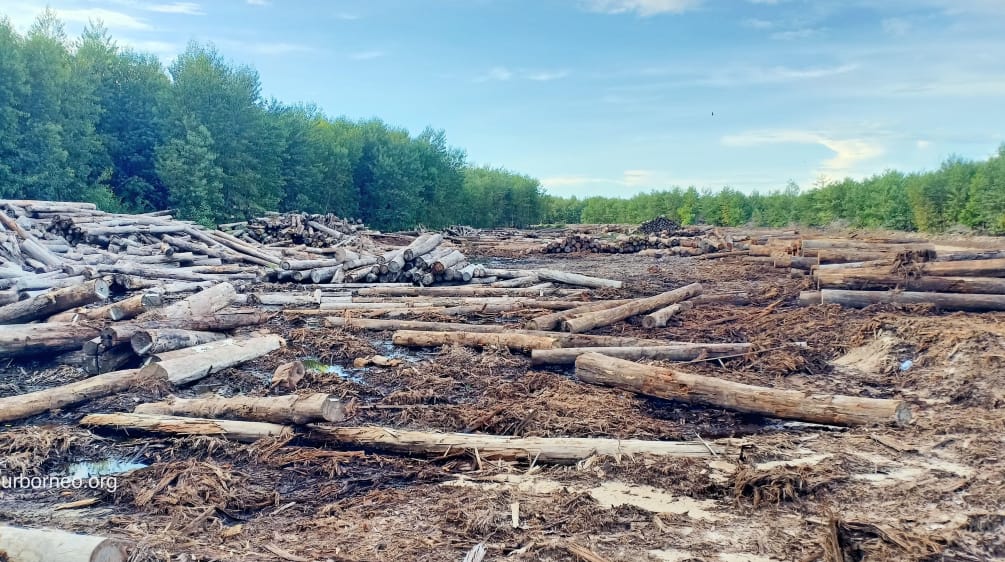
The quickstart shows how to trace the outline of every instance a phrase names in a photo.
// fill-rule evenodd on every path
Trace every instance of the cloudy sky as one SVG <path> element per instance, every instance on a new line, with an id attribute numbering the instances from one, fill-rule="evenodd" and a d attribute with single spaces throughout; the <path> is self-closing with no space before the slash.
<path id="1" fill-rule="evenodd" d="M 763 191 L 782 187 L 790 179 L 808 187 L 817 177 L 861 177 L 888 169 L 917 170 L 936 167 L 949 155 L 983 159 L 1005 141 L 1005 0 L 207 0 L 187 2 L 128 0 L 2 0 L 0 10 L 23 30 L 47 3 L 61 15 L 73 35 L 90 19 L 101 19 L 121 43 L 159 55 L 167 63 L 190 40 L 211 41 L 230 59 L 259 69 L 265 94 L 287 102 L 312 101 L 331 114 L 355 118 L 376 116 L 416 132 L 428 125 L 446 130 L 449 142 L 467 149 L 470 162 L 503 166 L 538 177 L 551 193 L 562 195 L 624 195 L 676 185 Z"/>

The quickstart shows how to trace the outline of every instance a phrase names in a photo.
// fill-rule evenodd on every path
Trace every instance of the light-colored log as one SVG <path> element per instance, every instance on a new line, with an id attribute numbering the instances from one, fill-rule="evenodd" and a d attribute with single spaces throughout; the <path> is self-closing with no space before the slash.
<path id="1" fill-rule="evenodd" d="M 0 357 L 11 357 L 52 353 L 81 349 L 85 342 L 97 336 L 100 331 L 96 326 L 92 326 L 82 323 L 43 323 L 41 324 L 29 324 L 0 326 Z"/>
<path id="2" fill-rule="evenodd" d="M 459 332 L 443 332 L 399 330 L 393 334 L 392 342 L 396 345 L 412 347 L 436 347 L 448 345 L 460 345 L 474 347 L 484 347 L 507 348 L 514 351 L 527 351 L 533 349 L 551 349 L 557 346 L 557 340 L 553 338 L 513 333 Z"/>
<path id="3" fill-rule="evenodd" d="M 598 327 L 607 326 L 622 320 L 676 303 L 701 294 L 703 286 L 697 282 L 689 285 L 648 298 L 638 299 L 611 309 L 590 312 L 565 320 L 563 327 L 568 331 L 574 333 L 581 333 Z"/>
<path id="4" fill-rule="evenodd" d="M 577 357 L 586 353 L 598 353 L 613 357 L 635 361 L 641 360 L 690 361 L 705 357 L 710 358 L 743 354 L 749 352 L 752 347 L 750 343 L 705 343 L 668 342 L 661 346 L 614 347 L 587 347 L 531 350 L 531 365 L 563 365 L 574 364 Z"/>
<path id="5" fill-rule="evenodd" d="M 642 318 L 642 324 L 644 328 L 651 329 L 666 326 L 669 320 L 675 316 L 692 308 L 693 304 L 686 301 L 684 302 L 676 303 L 655 311 L 647 315 Z"/>
<path id="6" fill-rule="evenodd" d="M 818 287 L 828 289 L 846 289 L 861 290 L 898 288 L 911 291 L 928 291 L 948 293 L 987 294 L 1005 294 L 1005 278 L 987 277 L 964 277 L 960 276 L 944 277 L 926 276 L 920 277 L 891 274 L 889 270 L 857 268 L 820 270 L 814 274 Z"/>
<path id="7" fill-rule="evenodd" d="M 151 292 L 132 296 L 107 306 L 107 313 L 110 318 L 115 321 L 120 321 L 133 318 L 143 313 L 157 309 L 163 305 L 163 297 L 158 293 Z"/>
<path id="8" fill-rule="evenodd" d="M 357 294 L 361 296 L 452 296 L 462 297 L 469 296 L 475 297 L 508 296 L 520 296 L 531 297 L 545 295 L 571 296 L 582 294 L 584 290 L 568 289 L 556 289 L 549 287 L 537 288 L 533 287 L 521 288 L 503 288 L 458 286 L 454 287 L 402 287 L 375 287 L 360 289 Z"/>
<path id="9" fill-rule="evenodd" d="M 826 304 L 838 304 L 845 307 L 856 308 L 862 308 L 874 304 L 900 304 L 919 305 L 929 304 L 943 310 L 976 312 L 999 311 L 1005 310 L 1005 295 L 995 294 L 974 294 L 919 292 L 881 291 L 865 291 L 824 289 L 820 291 L 821 303 Z"/>
<path id="10" fill-rule="evenodd" d="M 539 330 L 551 330 L 561 325 L 565 320 L 585 313 L 611 309 L 626 303 L 631 302 L 631 299 L 622 299 L 620 300 L 599 301 L 584 304 L 574 308 L 559 312 L 544 315 L 533 318 L 527 321 L 524 326 L 528 329 Z"/>
<path id="11" fill-rule="evenodd" d="M 140 330 L 130 338 L 130 344 L 134 354 L 143 355 L 159 353 L 200 345 L 220 340 L 226 339 L 227 335 L 216 332 L 199 331 L 168 328 L 170 329 L 154 329 Z"/>
<path id="12" fill-rule="evenodd" d="M 224 282 L 199 292 L 151 313 L 158 318 L 185 318 L 195 316 L 211 315 L 230 305 L 236 296 L 236 291 L 230 283 Z"/>
<path id="13" fill-rule="evenodd" d="M 0 558 L 6 562 L 126 562 L 129 558 L 130 545 L 125 542 L 98 536 L 77 534 L 53 529 L 31 529 L 0 525 Z"/>
<path id="14" fill-rule="evenodd" d="M 623 282 L 621 281 L 592 277 L 576 273 L 571 273 L 548 269 L 542 269 L 536 271 L 537 276 L 542 280 L 555 281 L 578 286 L 593 288 L 622 288 Z"/>
<path id="15" fill-rule="evenodd" d="M 413 261 L 418 257 L 430 252 L 438 246 L 439 246 L 443 239 L 442 235 L 438 233 L 421 235 L 403 249 L 403 256 L 406 261 Z"/>
<path id="16" fill-rule="evenodd" d="M 107 283 L 99 278 L 76 286 L 60 289 L 21 301 L 0 307 L 0 324 L 14 324 L 41 319 L 66 310 L 106 299 L 109 294 L 109 288 Z"/>
<path id="17" fill-rule="evenodd" d="M 133 413 L 213 418 L 228 418 L 286 424 L 302 424 L 321 421 L 336 422 L 344 421 L 347 416 L 344 404 L 335 396 L 322 393 L 300 394 L 262 397 L 237 395 L 232 397 L 212 396 L 188 399 L 172 397 L 162 402 L 141 404 L 136 406 Z"/>
<path id="18" fill-rule="evenodd" d="M 149 371 L 159 379 L 164 379 L 176 385 L 182 385 L 233 366 L 256 358 L 280 348 L 285 344 L 285 340 L 279 336 L 270 334 L 264 336 L 220 341 L 231 343 L 206 351 L 196 348 L 191 353 L 184 356 L 149 364 L 140 370 Z"/>
<path id="19" fill-rule="evenodd" d="M 878 399 L 828 394 L 814 394 L 797 390 L 783 390 L 740 383 L 688 373 L 680 370 L 645 365 L 596 353 L 586 353 L 576 359 L 576 377 L 585 382 L 618 388 L 645 395 L 786 419 L 841 426 L 888 424 L 904 425 L 910 421 L 911 415 L 909 406 L 901 400 Z"/>
<path id="20" fill-rule="evenodd" d="M 126 413 L 111 413 L 107 414 L 90 414 L 81 419 L 80 424 L 85 427 L 100 427 L 114 429 L 135 430 L 176 435 L 201 435 L 214 436 L 242 442 L 254 442 L 266 437 L 282 437 L 292 435 L 292 430 L 288 426 L 274 423 L 185 417 L 150 414 Z"/>

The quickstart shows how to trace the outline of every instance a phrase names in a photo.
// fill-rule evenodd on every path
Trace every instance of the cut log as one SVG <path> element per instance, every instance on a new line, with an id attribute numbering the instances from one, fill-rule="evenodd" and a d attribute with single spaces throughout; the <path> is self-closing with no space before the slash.
<path id="1" fill-rule="evenodd" d="M 128 343 L 137 332 L 144 329 L 163 329 L 167 328 L 184 329 L 190 329 L 200 331 L 228 331 L 239 327 L 263 325 L 273 316 L 268 313 L 257 311 L 238 312 L 219 313 L 212 315 L 169 319 L 149 320 L 108 326 L 101 330 L 102 343 L 107 346 L 123 343 Z"/>
<path id="2" fill-rule="evenodd" d="M 141 314 L 158 308 L 163 305 L 163 297 L 159 294 L 153 292 L 135 295 L 112 304 L 107 307 L 109 317 L 115 321 L 119 321 L 133 318 Z"/>
<path id="3" fill-rule="evenodd" d="M 99 278 L 77 286 L 60 289 L 21 301 L 0 307 L 0 324 L 16 324 L 41 319 L 66 310 L 106 299 L 109 294 L 109 288 L 107 283 Z"/>
<path id="4" fill-rule="evenodd" d="M 344 427 L 312 426 L 312 431 L 305 437 L 309 440 L 321 443 L 371 448 L 407 454 L 440 455 L 468 452 L 484 460 L 501 460 L 561 464 L 574 463 L 596 455 L 606 455 L 616 457 L 639 455 L 651 455 L 665 457 L 708 457 L 733 454 L 730 450 L 714 442 L 697 442 L 651 441 L 630 439 L 521 437 L 460 433 L 444 433 L 413 431 L 382 427 Z"/>
<path id="5" fill-rule="evenodd" d="M 430 252 L 438 246 L 439 246 L 443 239 L 441 234 L 435 233 L 433 234 L 425 234 L 418 237 L 403 250 L 403 256 L 406 261 L 413 261 L 417 257 Z"/>
<path id="6" fill-rule="evenodd" d="M 31 529 L 0 525 L 0 558 L 6 562 L 126 562 L 129 558 L 130 546 L 125 542 L 97 536 L 76 534 L 54 529 Z"/>
<path id="7" fill-rule="evenodd" d="M 923 275 L 940 276 L 973 276 L 996 277 L 1005 276 L 1005 258 L 997 259 L 973 260 L 946 261 L 942 262 L 929 262 L 922 264 L 916 273 Z"/>
<path id="8" fill-rule="evenodd" d="M 147 387 L 157 382 L 137 369 L 105 373 L 64 385 L 19 395 L 0 398 L 0 422 L 8 422 L 28 417 L 100 397 L 107 396 L 136 387 Z"/>
<path id="9" fill-rule="evenodd" d="M 824 394 L 813 394 L 796 390 L 782 390 L 733 382 L 689 373 L 679 370 L 645 365 L 596 353 L 585 353 L 576 359 L 576 377 L 585 382 L 618 388 L 649 396 L 728 409 L 779 418 L 815 423 L 845 426 L 883 424 L 895 423 L 902 426 L 911 420 L 910 406 L 900 400 L 863 398 L 851 396 Z"/>
<path id="10" fill-rule="evenodd" d="M 976 312 L 999 311 L 1005 310 L 1005 295 L 993 294 L 971 294 L 920 292 L 877 291 L 864 291 L 825 289 L 820 291 L 821 303 L 826 304 L 838 304 L 845 307 L 856 308 L 862 308 L 874 304 L 896 304 L 907 305 L 930 304 L 942 310 Z"/>
<path id="11" fill-rule="evenodd" d="M 131 362 L 137 358 L 128 344 L 123 344 L 110 348 L 103 348 L 96 354 L 91 356 L 84 364 L 84 370 L 91 375 L 111 372 L 119 370 L 126 366 Z"/>
<path id="12" fill-rule="evenodd" d="M 635 361 L 640 360 L 687 361 L 706 357 L 710 358 L 743 354 L 749 352 L 752 346 L 748 343 L 705 343 L 668 342 L 661 346 L 618 347 L 589 347 L 546 349 L 534 349 L 531 354 L 531 365 L 561 365 L 574 364 L 577 357 L 586 353 L 598 353 L 612 357 Z"/>
<path id="13" fill-rule="evenodd" d="M 534 287 L 520 288 L 467 287 L 463 286 L 450 287 L 374 287 L 361 289 L 356 293 L 360 296 L 453 296 L 461 297 L 468 296 L 480 296 L 484 297 L 499 296 L 524 296 L 531 297 L 545 295 L 552 295 L 569 296 L 582 294 L 583 290 L 570 289 L 538 288 Z"/>
<path id="14" fill-rule="evenodd" d="M 144 355 L 158 353 L 205 344 L 211 342 L 226 339 L 226 335 L 216 332 L 198 331 L 179 329 L 149 329 L 139 331 L 130 338 L 131 348 L 138 355 Z"/>
<path id="15" fill-rule="evenodd" d="M 624 282 L 614 280 L 592 277 L 575 273 L 571 273 L 548 269 L 536 270 L 537 277 L 544 280 L 555 281 L 578 286 L 593 288 L 622 288 Z"/>
<path id="16" fill-rule="evenodd" d="M 134 409 L 134 413 L 213 418 L 229 418 L 287 424 L 302 424 L 319 421 L 338 422 L 344 421 L 347 416 L 344 404 L 335 396 L 322 393 L 258 397 L 252 396 L 236 396 L 228 398 L 219 396 L 188 399 L 172 397 L 163 402 L 140 404 Z"/>
<path id="17" fill-rule="evenodd" d="M 647 315 L 642 318 L 642 324 L 644 328 L 651 329 L 659 327 L 665 327 L 670 319 L 680 313 L 690 310 L 693 306 L 691 302 L 680 302 L 658 310 Z"/>
<path id="18" fill-rule="evenodd" d="M 166 380 L 175 385 L 185 384 L 236 365 L 260 357 L 285 345 L 285 340 L 279 336 L 270 334 L 264 336 L 221 341 L 230 343 L 208 351 L 204 351 L 197 348 L 185 356 L 149 364 L 140 371 L 148 372 L 156 378 Z"/>
<path id="19" fill-rule="evenodd" d="M 450 332 L 417 331 L 401 330 L 394 333 L 392 341 L 395 345 L 411 347 L 436 347 L 448 345 L 460 345 L 474 347 L 484 347 L 507 348 L 514 351 L 525 351 L 533 349 L 553 349 L 557 343 L 556 339 L 547 337 L 526 335 L 517 333 Z"/>
<path id="20" fill-rule="evenodd" d="M 0 357 L 13 357 L 27 355 L 50 354 L 81 349 L 85 342 L 97 336 L 100 332 L 99 328 L 79 323 L 44 323 L 42 324 L 32 324 L 0 326 Z"/>
<path id="21" fill-rule="evenodd" d="M 210 315 L 230 305 L 236 296 L 236 291 L 230 283 L 224 282 L 194 294 L 188 297 L 156 311 L 152 314 L 159 318 L 168 319 Z"/>
<path id="22" fill-rule="evenodd" d="M 225 420 L 131 413 L 112 413 L 110 414 L 90 414 L 81 419 L 80 424 L 84 427 L 133 430 L 178 435 L 203 435 L 214 436 L 242 442 L 254 442 L 265 437 L 284 437 L 292 435 L 292 429 L 285 425 L 263 422 Z"/>
<path id="23" fill-rule="evenodd" d="M 623 305 L 610 309 L 586 313 L 569 319 L 564 322 L 564 327 L 568 332 L 579 333 L 595 328 L 609 325 L 622 320 L 676 303 L 701 294 L 703 286 L 697 282 L 689 285 L 648 298 L 637 299 Z"/>
<path id="24" fill-rule="evenodd" d="M 898 288 L 911 291 L 928 291 L 948 293 L 983 294 L 1005 294 L 1005 279 L 993 277 L 963 277 L 959 276 L 945 277 L 926 276 L 920 277 L 892 274 L 888 271 L 862 268 L 850 268 L 848 269 L 819 269 L 814 276 L 820 288 L 833 289 L 850 289 L 857 290 Z"/>
<path id="25" fill-rule="evenodd" d="M 610 309 L 632 301 L 630 299 L 620 300 L 600 301 L 585 304 L 581 306 L 563 311 L 544 315 L 533 318 L 527 321 L 524 326 L 528 329 L 537 330 L 551 330 L 559 326 L 566 320 L 575 316 L 591 312 Z"/>

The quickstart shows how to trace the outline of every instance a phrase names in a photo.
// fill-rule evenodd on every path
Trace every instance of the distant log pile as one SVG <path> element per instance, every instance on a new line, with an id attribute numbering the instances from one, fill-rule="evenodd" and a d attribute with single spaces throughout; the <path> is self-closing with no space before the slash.
<path id="1" fill-rule="evenodd" d="M 641 224 L 638 228 L 639 232 L 647 234 L 656 234 L 680 230 L 681 226 L 679 222 L 667 218 L 664 214 Z"/>
<path id="2" fill-rule="evenodd" d="M 268 244 L 287 243 L 316 248 L 322 248 L 345 244 L 365 228 L 360 220 L 341 218 L 333 214 L 273 213 L 247 221 L 220 225 L 221 230 L 250 243 Z"/>
<path id="3" fill-rule="evenodd" d="M 540 249 L 544 253 L 568 253 L 583 252 L 606 253 L 636 253 L 645 251 L 657 255 L 665 254 L 670 255 L 693 256 L 732 251 L 736 249 L 745 249 L 746 245 L 731 235 L 721 233 L 714 229 L 691 228 L 647 235 L 631 234 L 618 234 L 611 238 L 601 238 L 584 234 L 571 234 L 547 243 Z"/>

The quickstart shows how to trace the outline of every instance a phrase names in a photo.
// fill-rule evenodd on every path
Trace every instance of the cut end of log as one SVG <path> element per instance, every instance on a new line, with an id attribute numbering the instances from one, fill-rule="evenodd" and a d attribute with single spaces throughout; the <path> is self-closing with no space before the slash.
<path id="1" fill-rule="evenodd" d="M 322 417 L 329 422 L 338 422 L 345 421 L 348 417 L 348 415 L 344 403 L 334 396 L 327 397 L 322 406 L 321 411 Z"/>
<path id="2" fill-rule="evenodd" d="M 905 426 L 909 424 L 912 418 L 912 414 L 910 406 L 905 402 L 901 402 L 896 408 L 894 416 L 894 423 L 899 426 Z"/>

